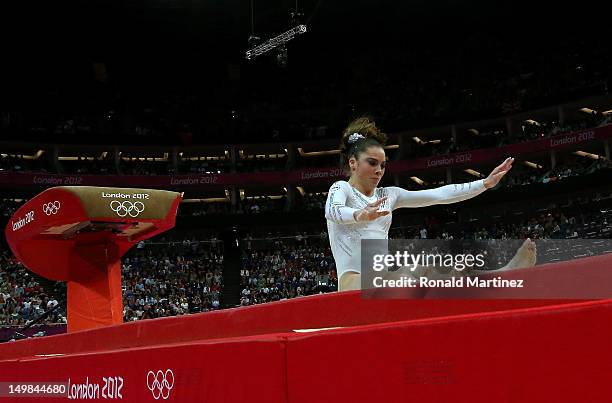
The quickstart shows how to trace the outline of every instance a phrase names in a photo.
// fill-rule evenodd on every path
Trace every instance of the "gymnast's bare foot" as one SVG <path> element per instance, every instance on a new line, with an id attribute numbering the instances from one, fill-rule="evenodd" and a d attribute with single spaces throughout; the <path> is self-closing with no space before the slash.
<path id="1" fill-rule="evenodd" d="M 496 271 L 502 271 L 531 267 L 536 264 L 537 253 L 536 246 L 535 242 L 528 238 L 527 238 L 517 251 L 515 255 L 508 264 Z"/>

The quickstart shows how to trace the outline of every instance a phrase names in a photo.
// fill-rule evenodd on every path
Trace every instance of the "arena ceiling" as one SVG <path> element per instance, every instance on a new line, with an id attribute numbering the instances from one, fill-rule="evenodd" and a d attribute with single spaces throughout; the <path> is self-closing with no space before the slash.
<path id="1" fill-rule="evenodd" d="M 243 57 L 251 30 L 251 0 L 70 0 L 58 2 L 35 1 L 3 2 L 0 9 L 3 48 L 2 82 L 7 87 L 19 90 L 31 82 L 80 83 L 79 76 L 92 77 L 92 63 L 105 63 L 114 79 L 124 77 L 126 82 L 141 79 L 141 85 L 157 85 L 165 81 L 183 80 L 183 86 L 206 75 L 210 86 L 220 86 L 217 76 L 227 76 L 230 66 L 248 66 Z M 607 24 L 598 23 L 600 13 L 593 7 L 574 6 L 570 9 L 560 3 L 536 6 L 525 0 L 505 1 L 415 0 L 408 1 L 388 0 L 297 0 L 297 8 L 304 14 L 300 21 L 308 24 L 308 33 L 293 40 L 288 47 L 289 62 L 296 78 L 337 69 L 339 74 L 350 66 L 347 60 L 358 58 L 385 69 L 392 68 L 393 56 L 400 54 L 427 72 L 427 63 L 445 63 L 444 58 L 431 62 L 431 54 L 444 55 L 446 49 L 471 48 L 478 53 L 480 42 L 499 37 L 501 45 L 511 50 L 529 48 L 531 52 L 570 39 L 603 41 L 606 37 L 602 33 Z M 296 0 L 253 0 L 254 33 L 264 40 L 291 28 L 290 13 L 296 9 Z M 455 68 L 469 69 L 471 65 L 462 63 Z M 388 58 L 384 61 L 376 59 L 382 54 Z"/>

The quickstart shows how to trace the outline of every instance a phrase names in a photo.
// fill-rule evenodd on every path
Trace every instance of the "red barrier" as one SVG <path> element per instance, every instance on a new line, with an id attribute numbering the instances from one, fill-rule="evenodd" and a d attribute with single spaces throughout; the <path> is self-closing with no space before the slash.
<path id="1" fill-rule="evenodd" d="M 432 402 L 471 400 L 475 402 L 538 401 L 572 402 L 581 401 L 606 401 L 610 394 L 608 387 L 612 369 L 609 364 L 612 354 L 608 346 L 612 330 L 605 319 L 612 314 L 612 301 L 582 303 L 442 318 L 369 325 L 301 334 L 289 333 L 216 340 L 196 343 L 62 356 L 0 361 L 0 380 L 6 393 L 6 383 L 45 382 L 63 382 L 73 398 L 83 392 L 83 385 L 96 385 L 89 388 L 96 401 L 107 400 L 109 388 L 124 401 L 133 402 L 155 401 L 155 394 L 169 396 L 164 400 L 180 402 L 335 402 L 339 401 Z"/>
<path id="2" fill-rule="evenodd" d="M 258 305 L 191 315 L 133 322 L 75 333 L 23 340 L 13 343 L 0 344 L 0 358 L 7 359 L 33 356 L 37 354 L 66 354 L 185 342 L 283 332 L 306 328 L 346 327 L 379 323 L 446 317 L 468 314 L 511 310 L 563 304 L 574 302 L 551 299 L 467 299 L 463 300 L 433 299 L 402 299 L 394 300 L 361 298 L 361 293 L 356 291 L 305 297 Z M 610 267 L 611 260 L 609 255 L 602 255 L 557 264 L 539 266 L 528 272 L 537 277 L 543 277 L 545 269 L 559 278 L 567 278 L 568 273 L 580 273 L 597 275 L 595 268 Z M 513 272 L 507 272 L 504 276 L 514 276 Z M 484 289 L 485 294 L 491 291 Z"/>
<path id="3" fill-rule="evenodd" d="M 612 300 L 577 302 L 541 300 L 383 300 L 362 299 L 356 291 L 316 296 L 190 316 L 146 321 L 46 338 L 26 340 L 0 346 L 0 394 L 8 381 L 70 382 L 77 394 L 83 384 L 97 384 L 100 391 L 110 385 L 115 392 L 120 382 L 122 401 L 139 402 L 158 400 L 198 402 L 247 401 L 288 402 L 335 402 L 339 401 L 428 402 L 464 401 L 485 402 L 526 401 L 587 402 L 610 401 L 609 380 L 612 376 L 612 351 L 609 347 L 612 328 L 607 318 L 612 314 Z M 546 266 L 552 276 L 558 271 L 597 267 L 610 261 L 610 254 Z M 340 328 L 297 333 L 291 330 L 340 326 Z M 40 358 L 39 354 L 67 354 Z"/>
<path id="4" fill-rule="evenodd" d="M 612 300 L 590 303 L 497 313 L 487 313 L 454 318 L 374 325 L 356 329 L 332 331 L 292 338 L 287 344 L 288 401 L 292 403 L 313 402 L 458 402 L 608 402 L 612 396 L 609 385 L 612 378 L 612 351 L 609 347 L 612 329 L 608 319 L 612 312 Z"/>
<path id="5" fill-rule="evenodd" d="M 70 400 L 84 400 L 81 396 L 84 385 L 94 398 L 86 400 L 98 401 L 151 402 L 155 401 L 184 402 L 286 402 L 285 345 L 279 336 L 272 335 L 238 339 L 225 339 L 223 343 L 213 342 L 167 346 L 57 357 L 37 357 L 25 360 L 0 362 L 0 399 L 4 402 L 41 401 L 39 398 L 8 397 L 9 386 L 1 383 L 11 382 L 18 385 L 27 382 L 64 382 Z M 53 398 L 41 394 L 45 402 L 65 401 L 66 397 Z M 163 379 L 169 381 L 164 386 Z"/>
<path id="6" fill-rule="evenodd" d="M 367 324 L 452 316 L 464 314 L 508 310 L 560 304 L 559 300 L 460 300 L 456 301 L 442 300 L 382 300 L 362 299 L 359 292 L 345 292 L 307 297 L 252 306 L 185 316 L 131 322 L 120 325 L 40 338 L 22 340 L 12 343 L 0 344 L 0 360 L 34 356 L 38 354 L 67 354 L 156 345 L 170 343 L 183 343 L 202 340 L 265 334 L 291 331 L 297 329 L 363 325 Z"/>

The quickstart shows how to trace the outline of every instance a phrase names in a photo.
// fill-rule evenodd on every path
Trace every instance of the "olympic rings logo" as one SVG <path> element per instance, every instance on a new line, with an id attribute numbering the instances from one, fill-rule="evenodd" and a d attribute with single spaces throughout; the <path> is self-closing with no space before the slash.
<path id="1" fill-rule="evenodd" d="M 147 376 L 147 388 L 151 391 L 153 396 L 155 400 L 158 400 L 160 397 L 165 400 L 169 398 L 170 392 L 174 385 L 174 375 L 171 369 L 168 369 L 164 373 L 161 369 L 156 372 L 148 371 Z"/>
<path id="2" fill-rule="evenodd" d="M 55 202 L 51 202 L 43 204 L 42 209 L 45 214 L 49 216 L 49 215 L 53 215 L 57 214 L 61 206 L 60 202 L 58 201 L 53 201 Z"/>
<path id="3" fill-rule="evenodd" d="M 130 217 L 134 218 L 144 211 L 145 207 L 144 203 L 140 202 L 122 201 L 124 202 L 116 201 L 110 201 L 110 206 L 111 210 L 115 212 L 119 217 L 125 217 L 129 215 Z"/>

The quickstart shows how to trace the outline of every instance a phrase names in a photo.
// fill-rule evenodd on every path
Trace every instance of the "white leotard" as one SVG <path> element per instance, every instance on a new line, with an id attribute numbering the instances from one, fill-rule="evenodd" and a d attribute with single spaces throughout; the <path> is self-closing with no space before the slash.
<path id="1" fill-rule="evenodd" d="M 465 183 L 448 185 L 433 189 L 414 191 L 408 191 L 399 187 L 389 187 L 375 188 L 373 195 L 369 197 L 361 193 L 346 181 L 337 181 L 330 187 L 325 208 L 330 244 L 336 264 L 338 279 L 347 271 L 361 273 L 361 239 L 388 239 L 388 233 L 392 220 L 392 213 L 372 221 L 356 222 L 353 215 L 355 211 L 365 208 L 367 204 L 373 203 L 378 199 L 386 196 L 387 200 L 378 209 L 392 211 L 398 208 L 411 207 L 420 207 L 438 204 L 449 204 L 461 201 L 477 196 L 486 190 L 483 180 Z"/>

